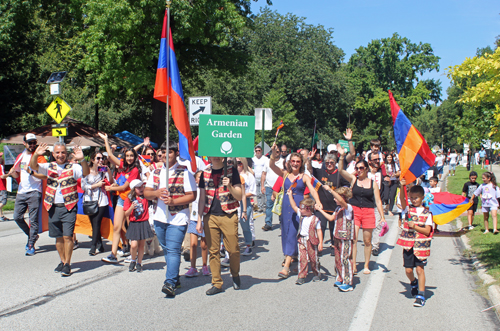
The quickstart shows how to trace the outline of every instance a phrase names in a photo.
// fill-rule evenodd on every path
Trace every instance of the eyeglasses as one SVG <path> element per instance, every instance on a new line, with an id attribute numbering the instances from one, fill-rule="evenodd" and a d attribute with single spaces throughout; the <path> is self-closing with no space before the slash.
<path id="1" fill-rule="evenodd" d="M 380 162 L 380 160 L 378 159 L 374 159 L 376 160 L 371 160 L 371 162 Z"/>
<path id="2" fill-rule="evenodd" d="M 37 141 L 31 141 L 26 143 L 29 145 L 37 145 Z"/>
<path id="3" fill-rule="evenodd" d="M 257 153 L 258 152 L 262 152 L 262 150 L 258 149 L 256 149 L 255 152 Z"/>
<path id="4" fill-rule="evenodd" d="M 95 158 L 97 161 L 102 160 L 104 159 L 101 157 L 97 157 Z"/>
<path id="5" fill-rule="evenodd" d="M 325 162 L 325 165 L 335 165 L 335 162 Z"/>
<path id="6" fill-rule="evenodd" d="M 287 151 L 281 151 L 281 153 L 287 153 Z"/>
<path id="7" fill-rule="evenodd" d="M 355 167 L 355 169 L 361 171 L 367 169 L 363 166 L 361 167 Z"/>
<path id="8" fill-rule="evenodd" d="M 146 153 L 147 156 L 154 156 L 154 153 Z"/>

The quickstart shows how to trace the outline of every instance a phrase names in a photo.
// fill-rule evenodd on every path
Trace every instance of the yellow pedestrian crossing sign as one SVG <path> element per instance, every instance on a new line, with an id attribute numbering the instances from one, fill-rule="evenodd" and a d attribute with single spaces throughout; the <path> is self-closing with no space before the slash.
<path id="1" fill-rule="evenodd" d="M 67 115 L 71 109 L 71 108 L 64 100 L 59 97 L 57 97 L 49 106 L 46 110 L 46 111 L 58 124 L 62 122 L 62 121 Z"/>
<path id="2" fill-rule="evenodd" d="M 56 137 L 61 136 L 67 136 L 67 127 L 62 127 L 60 128 L 52 128 L 52 136 Z"/>

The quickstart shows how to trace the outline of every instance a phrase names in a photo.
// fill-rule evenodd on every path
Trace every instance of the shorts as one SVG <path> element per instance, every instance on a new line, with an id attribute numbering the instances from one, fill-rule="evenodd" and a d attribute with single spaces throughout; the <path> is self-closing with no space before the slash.
<path id="1" fill-rule="evenodd" d="M 471 210 L 475 213 L 477 210 L 478 203 L 474 203 L 468 210 Z"/>
<path id="2" fill-rule="evenodd" d="M 205 238 L 205 234 L 203 228 L 204 230 L 204 223 L 202 220 L 202 233 L 197 232 L 196 228 L 197 224 L 197 221 L 190 220 L 188 225 L 188 229 L 187 232 L 190 233 L 195 234 L 199 237 Z"/>
<path id="3" fill-rule="evenodd" d="M 1 190 L 0 193 L 0 204 L 2 205 L 6 205 L 7 201 L 7 191 L 5 190 Z"/>
<path id="4" fill-rule="evenodd" d="M 117 203 L 116 207 L 122 207 L 123 209 L 124 204 L 124 200 L 119 196 L 118 195 Z"/>
<path id="5" fill-rule="evenodd" d="M 65 206 L 57 206 L 53 205 L 49 211 L 49 219 L 48 223 L 49 229 L 49 236 L 53 238 L 59 238 L 64 236 L 69 237 L 73 236 L 77 213 L 77 206 L 73 207 L 69 212 Z"/>
<path id="6" fill-rule="evenodd" d="M 486 159 L 486 157 L 481 157 L 480 160 L 481 163 L 484 163 Z"/>
<path id="7" fill-rule="evenodd" d="M 444 166 L 439 166 L 437 167 L 438 171 L 438 174 L 441 174 L 442 176 L 443 172 Z"/>
<path id="8" fill-rule="evenodd" d="M 449 165 L 450 169 L 448 170 L 456 170 L 456 164 L 451 164 Z"/>
<path id="9" fill-rule="evenodd" d="M 492 207 L 486 206 L 482 206 L 482 212 L 485 213 L 489 213 L 490 211 L 494 211 L 498 210 L 498 206 L 490 206 Z"/>
<path id="10" fill-rule="evenodd" d="M 355 225 L 361 228 L 366 229 L 374 229 L 376 226 L 375 208 L 363 208 L 355 206 L 352 206 L 353 209 Z"/>
<path id="11" fill-rule="evenodd" d="M 412 247 L 410 250 L 407 250 L 403 249 L 403 266 L 406 268 L 416 268 L 414 267 L 420 266 L 425 267 L 427 263 L 427 259 L 421 260 L 420 260 L 414 255 L 414 251 Z"/>

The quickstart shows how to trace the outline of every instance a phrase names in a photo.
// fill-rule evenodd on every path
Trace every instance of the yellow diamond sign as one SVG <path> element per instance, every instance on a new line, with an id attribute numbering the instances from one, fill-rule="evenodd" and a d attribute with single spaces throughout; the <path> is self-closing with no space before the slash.
<path id="1" fill-rule="evenodd" d="M 46 110 L 47 113 L 59 124 L 67 115 L 71 109 L 71 108 L 64 100 L 59 97 L 57 97 L 49 106 Z"/>
<path id="2" fill-rule="evenodd" d="M 67 127 L 62 127 L 60 128 L 52 128 L 52 136 L 56 137 L 61 136 L 67 136 Z"/>

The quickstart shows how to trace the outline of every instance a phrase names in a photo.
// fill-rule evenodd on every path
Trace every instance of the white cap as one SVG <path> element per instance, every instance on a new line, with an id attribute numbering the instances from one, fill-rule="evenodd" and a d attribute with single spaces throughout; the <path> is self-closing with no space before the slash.
<path id="1" fill-rule="evenodd" d="M 329 153 L 333 151 L 337 151 L 337 146 L 334 144 L 329 144 L 327 148 L 327 150 Z"/>
<path id="2" fill-rule="evenodd" d="M 130 184 L 130 189 L 134 189 L 138 187 L 140 187 L 144 184 L 143 181 L 142 181 L 138 179 L 134 179 L 136 180 L 132 180 L 132 182 Z"/>
<path id="3" fill-rule="evenodd" d="M 37 140 L 36 136 L 34 134 L 30 133 L 29 133 L 24 137 L 24 141 L 27 142 L 33 140 Z"/>

